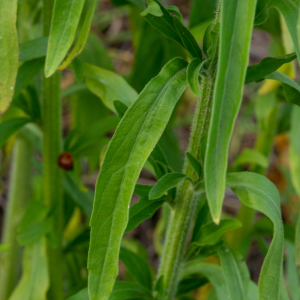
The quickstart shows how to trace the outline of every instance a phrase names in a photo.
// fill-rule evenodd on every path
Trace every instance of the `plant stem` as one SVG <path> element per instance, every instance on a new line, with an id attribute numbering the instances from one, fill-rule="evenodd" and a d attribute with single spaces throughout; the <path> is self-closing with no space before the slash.
<path id="1" fill-rule="evenodd" d="M 50 282 L 50 288 L 48 292 L 48 300 L 61 300 L 64 298 L 63 289 L 63 273 L 62 269 L 63 263 L 61 241 L 62 243 L 63 215 L 62 190 L 62 174 L 57 163 L 57 159 L 61 151 L 61 141 L 62 137 L 61 122 L 60 78 L 62 78 L 58 72 L 49 78 L 43 78 L 43 104 L 42 108 L 43 118 L 43 159 L 44 181 L 44 203 L 54 209 L 55 231 L 57 239 L 57 244 L 55 248 L 49 242 L 47 246 Z M 44 36 L 48 36 L 50 31 L 50 27 L 54 2 L 53 0 L 43 0 L 43 26 Z"/>
<path id="2" fill-rule="evenodd" d="M 30 142 L 23 137 L 19 136 L 16 140 L 12 158 L 12 167 L 10 179 L 9 193 L 3 230 L 3 238 L 2 243 L 9 243 L 9 249 L 1 255 L 1 264 L 0 295 L 0 299 L 6 300 L 8 299 L 16 284 L 21 270 L 21 253 L 22 249 L 18 244 L 16 240 L 18 226 L 22 218 L 25 208 L 31 197 L 31 171 L 32 147 Z"/>
<path id="3" fill-rule="evenodd" d="M 171 215 L 158 276 L 158 278 L 163 275 L 164 276 L 165 300 L 174 300 L 176 293 L 178 284 L 180 279 L 181 267 L 184 255 L 185 247 L 187 242 L 189 229 L 195 214 L 197 202 L 197 196 L 194 192 L 193 184 L 186 180 L 179 185 L 175 201 L 174 208 Z M 210 66 L 208 71 L 208 75 L 202 79 L 201 88 L 201 95 L 198 101 L 194 117 L 188 150 L 195 158 L 200 159 L 200 153 L 205 150 L 200 148 L 200 140 L 207 131 L 210 119 L 213 93 L 217 67 L 218 49 Z M 197 175 L 193 168 L 186 158 L 183 172 L 194 180 L 197 180 Z M 216 22 L 219 20 L 220 12 L 219 8 L 216 17 Z"/>

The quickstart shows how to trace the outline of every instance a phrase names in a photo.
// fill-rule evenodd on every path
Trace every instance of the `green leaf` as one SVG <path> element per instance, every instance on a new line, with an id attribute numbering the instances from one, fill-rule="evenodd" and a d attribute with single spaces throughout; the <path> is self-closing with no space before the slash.
<path id="1" fill-rule="evenodd" d="M 127 106 L 122 102 L 118 100 L 114 100 L 116 101 L 113 101 L 113 104 L 116 112 L 120 118 L 122 118 L 126 112 L 128 108 L 128 106 Z"/>
<path id="2" fill-rule="evenodd" d="M 296 250 L 294 244 L 288 241 L 285 242 L 287 253 L 286 258 L 287 256 L 286 265 L 286 274 L 287 278 L 288 286 L 292 300 L 299 300 L 300 298 L 300 285 L 298 269 L 295 263 L 295 254 Z"/>
<path id="3" fill-rule="evenodd" d="M 281 1 L 283 0 L 260 0 L 257 2 L 256 17 L 255 24 L 260 24 L 266 21 L 269 15 L 269 9 L 273 7 L 277 9 L 283 16 L 289 31 L 299 60 L 300 60 L 300 48 L 297 31 L 297 26 L 299 10 L 299 1 L 297 0 Z"/>
<path id="4" fill-rule="evenodd" d="M 191 165 L 194 169 L 195 170 L 199 177 L 199 179 L 202 175 L 203 169 L 201 164 L 191 153 L 187 152 L 186 151 L 186 155 Z"/>
<path id="5" fill-rule="evenodd" d="M 0 245 L 0 255 L 5 252 L 9 250 L 10 246 L 9 243 L 3 243 L 1 244 Z"/>
<path id="6" fill-rule="evenodd" d="M 9 137 L 23 127 L 23 126 L 31 121 L 30 119 L 22 117 L 18 118 L 16 118 L 10 119 L 1 123 L 0 124 L 0 148 L 1 148 Z"/>
<path id="7" fill-rule="evenodd" d="M 197 42 L 192 34 L 177 17 L 173 17 L 174 24 L 177 31 L 183 43 L 186 50 L 188 51 L 192 58 L 198 58 L 201 62 L 202 60 L 202 52 Z"/>
<path id="8" fill-rule="evenodd" d="M 48 41 L 48 37 L 40 37 L 42 38 L 37 38 L 20 44 L 19 47 L 19 61 L 26 61 L 38 58 L 45 57 L 47 52 Z"/>
<path id="9" fill-rule="evenodd" d="M 22 91 L 24 89 L 32 82 L 34 78 L 42 69 L 45 61 L 44 58 L 39 58 L 29 61 L 27 61 L 20 66 L 22 67 L 19 68 L 16 80 L 15 92 L 14 93 L 14 98 L 16 98 Z"/>
<path id="10" fill-rule="evenodd" d="M 178 296 L 186 294 L 201 287 L 207 283 L 208 281 L 207 279 L 203 277 L 201 278 L 191 277 L 193 278 L 188 278 L 184 279 L 179 282 L 178 288 L 176 296 Z"/>
<path id="11" fill-rule="evenodd" d="M 119 256 L 122 261 L 128 270 L 129 272 L 137 281 L 139 283 L 150 291 L 151 291 L 152 287 L 152 278 L 150 269 L 148 265 L 144 259 L 127 248 L 123 246 L 121 246 L 120 250 L 120 254 Z"/>
<path id="12" fill-rule="evenodd" d="M 198 58 L 194 58 L 190 63 L 187 70 L 187 76 L 189 85 L 192 91 L 196 96 L 200 96 L 200 90 L 199 85 L 200 81 L 199 72 L 201 68 L 202 64 L 200 60 Z"/>
<path id="13" fill-rule="evenodd" d="M 91 220 L 91 240 L 88 260 L 89 276 L 89 293 L 91 300 L 107 299 L 112 289 L 118 270 L 118 257 L 122 236 L 127 226 L 129 205 L 135 185 L 143 166 L 162 134 L 171 116 L 173 110 L 178 100 L 187 86 L 186 75 L 187 63 L 178 58 L 170 61 L 162 70 L 159 75 L 150 81 L 134 103 L 130 106 L 119 124 L 107 150 L 97 182 L 93 212 Z M 96 238 L 101 234 L 101 239 Z"/>
<path id="14" fill-rule="evenodd" d="M 134 193 L 139 196 L 144 198 L 149 199 L 149 193 L 153 187 L 152 185 L 148 185 L 136 184 L 135 186 Z"/>
<path id="15" fill-rule="evenodd" d="M 149 199 L 141 198 L 139 201 L 130 207 L 129 215 L 129 219 L 125 232 L 128 232 L 132 230 L 137 227 L 140 223 L 147 219 L 151 218 L 157 210 L 157 209 L 163 205 L 166 200 L 167 199 L 163 199 L 152 201 L 147 200 Z"/>
<path id="16" fill-rule="evenodd" d="M 161 275 L 156 282 L 154 288 L 155 293 L 156 291 L 156 298 L 158 299 L 162 299 L 162 298 L 164 294 L 164 275 Z"/>
<path id="17" fill-rule="evenodd" d="M 80 129 L 75 128 L 67 137 L 65 143 L 65 151 L 71 152 L 75 156 L 79 156 L 77 157 L 83 156 L 95 150 L 97 150 L 106 143 L 105 134 L 112 130 L 116 128 L 119 122 L 119 117 L 115 115 L 111 115 L 103 118 L 97 122 L 94 123 L 92 127 L 86 128 L 80 132 L 77 131 Z"/>
<path id="18" fill-rule="evenodd" d="M 242 257 L 238 253 L 231 250 L 223 248 L 217 252 L 220 258 L 223 271 L 227 287 L 230 297 L 230 299 L 234 299 L 247 300 L 248 292 L 248 288 L 250 281 L 250 275 L 246 263 Z"/>
<path id="19" fill-rule="evenodd" d="M 264 168 L 267 168 L 268 166 L 268 159 L 262 154 L 254 149 L 244 148 L 242 152 L 233 163 L 233 167 L 241 166 L 245 164 L 254 163 L 252 164 L 258 165 Z"/>
<path id="20" fill-rule="evenodd" d="M 273 223 L 274 227 L 274 235 L 267 255 L 264 261 L 261 271 L 258 285 L 259 293 L 259 300 L 275 299 L 274 300 L 280 299 L 280 292 L 285 288 L 282 286 L 283 266 L 283 251 L 284 235 L 281 217 L 280 202 L 280 198 L 279 193 L 275 186 L 265 177 L 258 174 L 247 172 L 240 173 L 229 173 L 227 176 L 227 180 L 226 185 L 232 189 L 232 190 L 246 206 L 264 213 Z"/>
<path id="21" fill-rule="evenodd" d="M 71 46 L 74 40 L 78 23 L 79 23 L 80 18 L 83 7 L 85 0 L 56 0 L 54 6 L 53 14 L 49 39 L 46 59 L 45 68 L 45 76 L 50 77 L 58 68 L 65 57 Z"/>
<path id="22" fill-rule="evenodd" d="M 136 91 L 119 75 L 111 71 L 102 68 L 87 64 L 84 64 L 84 72 L 86 79 L 86 84 L 90 91 L 97 95 L 110 110 L 115 111 L 113 103 L 115 100 L 119 100 L 128 107 L 132 104 L 137 97 Z"/>
<path id="23" fill-rule="evenodd" d="M 161 17 L 163 16 L 163 12 L 162 11 L 160 8 L 159 4 L 157 3 L 153 0 L 148 0 L 148 6 L 140 15 L 144 17 L 149 14 L 154 16 Z"/>
<path id="24" fill-rule="evenodd" d="M 143 300 L 152 299 L 151 295 L 150 294 L 146 289 L 139 285 L 135 283 L 129 282 L 116 282 L 114 286 L 113 290 L 109 298 L 109 300 Z M 73 296 L 67 299 L 68 300 L 90 300 L 88 293 L 88 289 L 84 289 L 80 291 L 80 292 Z"/>
<path id="25" fill-rule="evenodd" d="M 49 286 L 48 263 L 48 259 L 46 249 L 46 240 L 43 236 L 39 241 L 32 245 L 26 247 L 23 254 L 23 263 L 22 276 L 20 280 L 12 294 L 8 300 L 47 300 L 47 293 Z"/>
<path id="26" fill-rule="evenodd" d="M 63 177 L 63 186 L 64 190 L 71 198 L 83 211 L 88 219 L 89 219 L 92 213 L 93 199 L 93 195 L 87 192 L 80 190 L 76 181 L 72 176 L 72 175 L 66 172 L 64 172 Z"/>
<path id="27" fill-rule="evenodd" d="M 239 228 L 242 225 L 241 222 L 235 219 L 222 219 L 219 224 L 220 225 L 216 225 L 214 222 L 210 222 L 206 224 L 201 227 L 198 235 L 198 239 L 194 241 L 194 243 L 200 246 L 211 245 L 213 245 L 217 243 L 225 232 Z"/>
<path id="28" fill-rule="evenodd" d="M 265 77 L 265 78 L 279 81 L 282 83 L 283 87 L 287 100 L 288 103 L 293 104 L 300 106 L 300 86 L 290 78 L 281 72 L 276 71 L 266 76 Z"/>
<path id="29" fill-rule="evenodd" d="M 184 278 L 193 275 L 201 274 L 207 278 L 211 283 L 217 292 L 218 300 L 226 300 L 230 299 L 226 288 L 226 285 L 223 273 L 221 267 L 213 264 L 206 263 L 199 259 L 195 259 L 186 263 L 183 268 L 182 274 L 182 278 Z"/>
<path id="30" fill-rule="evenodd" d="M 17 5 L 17 0 L 12 0 L 8 1 L 0 1 L 0 64 L 1 68 L 0 73 L 0 115 L 5 112 L 8 108 L 13 97 L 14 91 L 15 82 L 18 70 L 18 41 L 16 25 Z"/>
<path id="31" fill-rule="evenodd" d="M 252 0 L 223 0 L 221 11 L 221 24 L 220 41 L 219 58 L 215 89 L 213 100 L 212 114 L 209 129 L 205 161 L 204 165 L 205 181 L 208 202 L 213 219 L 217 224 L 220 219 L 225 189 L 225 183 L 227 167 L 229 145 L 235 121 L 241 104 L 243 88 L 249 56 L 249 53 L 256 1 Z"/>
<path id="32" fill-rule="evenodd" d="M 83 65 L 81 60 L 77 58 L 74 58 L 73 63 L 72 61 L 72 65 L 76 78 L 77 82 L 81 83 L 82 82 L 84 81 L 84 76 Z"/>
<path id="33" fill-rule="evenodd" d="M 152 200 L 161 198 L 167 191 L 175 187 L 183 180 L 188 178 L 187 176 L 181 173 L 168 173 L 159 179 L 159 181 L 154 185 L 149 194 L 149 199 Z"/>
<path id="34" fill-rule="evenodd" d="M 173 18 L 163 5 L 161 4 L 159 0 L 151 0 L 150 3 L 156 3 L 163 15 L 156 16 L 158 15 L 148 14 L 144 15 L 144 17 L 151 25 L 152 26 L 159 31 L 164 35 L 170 39 L 176 42 L 184 48 L 186 48 L 185 47 L 175 27 L 173 20 Z M 156 4 L 152 4 L 152 6 L 154 5 Z"/>
<path id="35" fill-rule="evenodd" d="M 45 67 L 45 76 L 50 77 L 57 69 L 65 57 L 69 50 L 74 40 L 76 32 L 77 27 L 83 7 L 85 0 L 56 0 L 54 6 L 49 39 Z"/>
<path id="36" fill-rule="evenodd" d="M 79 36 L 74 47 L 71 52 L 65 60 L 59 67 L 58 70 L 62 70 L 66 68 L 75 58 L 77 56 L 82 52 L 87 40 L 89 33 L 91 25 L 95 11 L 98 1 L 99 0 L 93 0 L 93 1 L 85 17 Z"/>
<path id="37" fill-rule="evenodd" d="M 298 196 L 300 196 L 300 143 L 299 139 L 300 129 L 300 108 L 295 106 L 294 105 L 292 112 L 291 123 L 290 140 L 289 153 L 289 157 L 291 164 L 290 163 L 291 179 L 292 183 Z M 300 218 L 298 215 L 298 219 L 296 227 L 295 243 L 296 249 L 295 256 L 297 265 L 300 266 Z"/>
<path id="38" fill-rule="evenodd" d="M 295 53 L 290 53 L 292 54 L 288 54 L 276 57 L 267 57 L 260 61 L 260 63 L 252 65 L 248 67 L 246 76 L 245 83 L 246 84 L 256 81 L 263 78 L 268 75 L 274 72 L 280 67 L 284 64 L 288 63 L 292 61 L 298 57 Z"/>

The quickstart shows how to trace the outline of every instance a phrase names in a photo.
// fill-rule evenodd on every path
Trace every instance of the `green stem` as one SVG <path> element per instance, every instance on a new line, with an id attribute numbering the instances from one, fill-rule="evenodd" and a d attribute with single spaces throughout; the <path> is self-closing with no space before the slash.
<path id="1" fill-rule="evenodd" d="M 58 244 L 54 247 L 49 242 L 47 246 L 49 270 L 50 282 L 50 288 L 48 292 L 48 300 L 61 300 L 64 298 L 63 289 L 63 266 L 62 247 L 63 213 L 62 190 L 62 173 L 58 166 L 57 161 L 59 155 L 61 151 L 61 142 L 62 138 L 60 88 L 60 73 L 57 72 L 49 78 L 43 78 L 43 105 L 42 109 L 43 117 L 43 159 L 44 181 L 44 202 L 54 210 L 55 230 Z M 43 0 L 43 26 L 44 36 L 49 36 L 54 0 Z"/>
<path id="2" fill-rule="evenodd" d="M 193 185 L 188 181 L 183 181 L 178 188 L 173 211 L 172 211 L 169 224 L 161 262 L 158 277 L 164 276 L 165 300 L 173 300 L 176 294 L 177 288 L 180 278 L 181 265 L 183 261 L 185 248 L 187 242 L 189 229 L 195 214 L 197 202 L 197 196 L 194 192 Z M 208 76 L 202 79 L 201 90 L 201 95 L 198 101 L 194 117 L 188 151 L 196 158 L 200 159 L 200 152 L 205 150 L 201 150 L 200 145 L 200 141 L 204 134 L 207 132 L 211 113 L 211 109 L 215 79 L 216 75 L 218 51 L 217 51 L 208 71 Z M 186 158 L 183 172 L 194 180 L 197 180 L 197 174 Z M 219 12 L 215 18 L 219 20 Z"/>
<path id="3" fill-rule="evenodd" d="M 12 167 L 10 180 L 9 193 L 3 230 L 3 238 L 2 243 L 9 243 L 9 249 L 1 255 L 1 263 L 0 268 L 1 272 L 0 283 L 0 299 L 6 300 L 8 299 L 16 284 L 21 270 L 21 249 L 16 240 L 18 226 L 22 218 L 25 208 L 31 197 L 31 168 L 32 148 L 31 143 L 24 138 L 19 136 L 15 142 L 12 160 Z"/>

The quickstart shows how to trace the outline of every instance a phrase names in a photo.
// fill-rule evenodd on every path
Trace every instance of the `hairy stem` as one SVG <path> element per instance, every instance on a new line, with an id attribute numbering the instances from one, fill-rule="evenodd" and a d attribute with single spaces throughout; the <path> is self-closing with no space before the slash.
<path id="1" fill-rule="evenodd" d="M 164 276 L 165 300 L 173 300 L 176 294 L 177 288 L 180 278 L 181 266 L 188 237 L 188 233 L 196 210 L 197 200 L 197 196 L 194 192 L 193 185 L 188 181 L 184 181 L 179 185 L 175 201 L 175 205 L 170 218 L 162 259 L 158 276 Z M 200 144 L 201 139 L 207 131 L 210 119 L 213 94 L 215 79 L 216 75 L 218 51 L 217 51 L 208 71 L 208 76 L 202 79 L 201 90 L 201 95 L 198 101 L 194 117 L 188 150 L 195 158 L 199 159 L 201 155 L 201 151 L 205 151 L 205 149 L 201 149 Z M 183 172 L 194 180 L 197 180 L 197 174 L 186 158 Z M 216 18 L 216 21 L 219 17 L 219 8 Z"/>
<path id="2" fill-rule="evenodd" d="M 12 159 L 12 167 L 10 179 L 9 194 L 8 200 L 6 206 L 6 212 L 3 230 L 3 238 L 2 243 L 9 243 L 9 249 L 1 255 L 1 261 L 0 268 L 1 272 L 0 281 L 0 299 L 7 300 L 12 292 L 17 282 L 21 269 L 21 248 L 18 244 L 16 239 L 18 226 L 22 218 L 25 208 L 31 197 L 31 169 L 32 147 L 30 142 L 19 135 L 15 143 Z"/>
<path id="3" fill-rule="evenodd" d="M 62 268 L 63 264 L 61 243 L 62 239 L 63 220 L 62 185 L 62 174 L 57 163 L 57 159 L 61 151 L 61 141 L 62 137 L 61 122 L 60 80 L 60 73 L 57 72 L 49 78 L 43 78 L 43 104 L 42 108 L 43 118 L 43 131 L 44 135 L 43 142 L 43 157 L 44 179 L 44 202 L 53 209 L 55 222 L 55 231 L 57 239 L 57 244 L 55 247 L 48 242 L 47 248 L 50 280 L 50 288 L 48 294 L 48 300 L 61 300 L 64 298 L 63 291 L 63 272 Z M 43 30 L 44 36 L 49 36 L 50 28 L 54 1 L 52 0 L 43 0 Z"/>

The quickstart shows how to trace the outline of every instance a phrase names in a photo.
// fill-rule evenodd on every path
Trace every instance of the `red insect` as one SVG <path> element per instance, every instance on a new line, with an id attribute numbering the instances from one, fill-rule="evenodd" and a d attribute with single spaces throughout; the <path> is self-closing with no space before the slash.
<path id="1" fill-rule="evenodd" d="M 61 169 L 68 171 L 73 169 L 73 157 L 71 153 L 69 152 L 64 152 L 60 154 L 57 161 L 58 164 Z"/>

